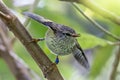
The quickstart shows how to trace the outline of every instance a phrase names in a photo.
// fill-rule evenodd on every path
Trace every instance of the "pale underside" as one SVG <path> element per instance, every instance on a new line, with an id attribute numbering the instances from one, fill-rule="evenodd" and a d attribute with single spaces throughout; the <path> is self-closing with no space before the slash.
<path id="1" fill-rule="evenodd" d="M 48 47 L 54 54 L 59 55 L 67 55 L 72 53 L 72 50 L 75 44 L 75 38 L 71 37 L 66 35 L 66 36 L 61 33 L 57 33 L 59 34 L 59 37 L 56 33 L 56 35 L 54 35 L 54 32 L 50 29 L 48 29 L 48 32 L 47 30 L 45 38 L 46 44 Z M 57 35 L 57 38 L 56 36 Z"/>

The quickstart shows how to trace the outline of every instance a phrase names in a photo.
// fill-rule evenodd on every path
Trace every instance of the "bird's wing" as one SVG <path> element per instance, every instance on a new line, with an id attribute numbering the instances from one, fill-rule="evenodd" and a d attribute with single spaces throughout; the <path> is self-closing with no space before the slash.
<path id="1" fill-rule="evenodd" d="M 87 69 L 89 69 L 89 64 L 87 59 L 82 49 L 77 41 L 76 40 L 76 45 L 75 45 L 73 50 L 73 54 L 75 58 L 81 65 Z"/>

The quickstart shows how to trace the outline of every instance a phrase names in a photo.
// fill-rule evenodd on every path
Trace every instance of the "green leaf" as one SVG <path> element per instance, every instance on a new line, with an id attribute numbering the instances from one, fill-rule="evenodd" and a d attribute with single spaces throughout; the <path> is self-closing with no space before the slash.
<path id="1" fill-rule="evenodd" d="M 106 41 L 102 39 L 89 34 L 84 33 L 80 34 L 81 36 L 77 39 L 80 44 L 82 47 L 82 48 L 86 49 L 93 48 L 99 45 L 100 46 L 106 46 L 107 45 L 107 41 Z"/>

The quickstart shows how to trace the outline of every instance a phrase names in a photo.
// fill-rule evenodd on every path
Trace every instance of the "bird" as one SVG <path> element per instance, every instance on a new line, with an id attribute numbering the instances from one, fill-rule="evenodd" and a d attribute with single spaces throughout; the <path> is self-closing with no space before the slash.
<path id="1" fill-rule="evenodd" d="M 45 37 L 44 39 L 38 38 L 40 39 L 35 39 L 38 41 L 45 40 L 47 46 L 51 52 L 57 56 L 55 62 L 57 64 L 59 63 L 59 59 L 58 56 L 62 56 L 70 54 L 72 54 L 79 64 L 81 64 L 84 68 L 89 69 L 90 65 L 89 67 L 89 63 L 86 56 L 85 55 L 84 51 L 82 49 L 77 40 L 77 37 L 81 36 L 75 32 L 75 30 L 69 27 L 62 24 L 59 24 L 54 22 L 39 15 L 31 12 L 23 12 L 23 16 L 24 15 L 31 18 L 40 23 L 48 27 L 48 31 L 47 29 Z"/>

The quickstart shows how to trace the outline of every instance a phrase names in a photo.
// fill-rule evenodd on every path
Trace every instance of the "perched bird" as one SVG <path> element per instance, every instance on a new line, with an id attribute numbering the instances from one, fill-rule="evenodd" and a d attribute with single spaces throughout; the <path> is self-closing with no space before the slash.
<path id="1" fill-rule="evenodd" d="M 77 40 L 76 37 L 79 37 L 79 34 L 76 34 L 76 33 L 73 29 L 69 27 L 64 25 L 58 24 L 54 22 L 44 18 L 44 17 L 38 15 L 30 12 L 24 12 L 23 15 L 25 15 L 39 22 L 48 27 L 48 31 L 46 33 L 45 37 L 45 41 L 48 47 L 53 53 L 57 55 L 57 57 L 55 62 L 57 65 L 59 61 L 58 56 L 61 56 L 65 55 L 72 54 L 79 63 L 84 67 L 88 69 L 89 69 L 89 64 L 87 59 L 84 53 Z M 37 39 L 37 41 L 41 40 L 42 39 Z"/>

